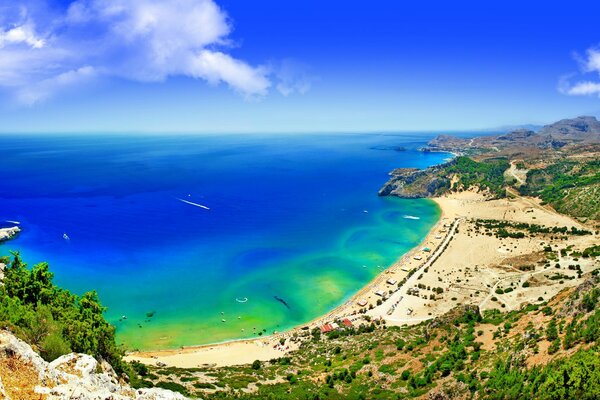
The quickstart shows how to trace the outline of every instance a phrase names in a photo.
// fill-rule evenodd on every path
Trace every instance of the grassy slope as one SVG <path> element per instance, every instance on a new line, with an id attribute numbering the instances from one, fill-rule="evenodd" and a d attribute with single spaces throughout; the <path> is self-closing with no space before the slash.
<path id="1" fill-rule="evenodd" d="M 520 188 L 522 194 L 538 196 L 547 203 L 553 206 L 557 211 L 578 217 L 582 217 L 600 220 L 600 160 L 581 163 L 573 161 L 560 161 L 543 168 L 528 171 L 526 184 Z"/>

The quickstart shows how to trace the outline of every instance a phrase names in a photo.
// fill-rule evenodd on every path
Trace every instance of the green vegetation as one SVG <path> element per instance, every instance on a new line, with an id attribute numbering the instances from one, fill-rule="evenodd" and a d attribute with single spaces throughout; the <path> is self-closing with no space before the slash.
<path id="1" fill-rule="evenodd" d="M 175 382 L 182 393 L 209 399 L 253 399 L 341 399 L 452 398 L 512 399 L 518 398 L 565 399 L 574 398 L 591 399 L 600 397 L 600 311 L 597 306 L 600 296 L 597 278 L 592 278 L 558 304 L 528 305 L 519 310 L 503 313 L 497 310 L 490 310 L 481 315 L 476 307 L 460 307 L 433 321 L 410 327 L 388 327 L 384 324 L 372 322 L 345 335 L 322 335 L 315 339 L 309 331 L 299 350 L 287 357 L 250 365 L 216 368 L 205 367 L 192 370 L 150 367 L 161 382 Z M 527 358 L 541 352 L 553 355 L 549 363 L 528 367 Z M 493 333 L 494 343 L 485 345 L 482 338 Z M 188 384 L 188 374 L 197 376 L 199 380 Z M 547 350 L 539 349 L 545 341 Z"/>
<path id="2" fill-rule="evenodd" d="M 22 260 L 18 252 L 14 252 L 12 259 L 4 256 L 0 261 L 5 264 L 3 284 L 0 288 L 0 324 L 13 332 L 39 352 L 44 359 L 51 361 L 62 355 L 72 352 L 85 353 L 108 361 L 118 373 L 131 372 L 131 368 L 121 360 L 122 352 L 115 343 L 115 329 L 102 317 L 105 309 L 101 304 L 95 291 L 89 292 L 79 297 L 53 284 L 53 275 L 46 263 L 37 264 L 30 269 Z"/>
<path id="3" fill-rule="evenodd" d="M 533 169 L 528 172 L 526 184 L 520 187 L 521 193 L 525 195 L 538 196 L 545 202 L 552 205 L 557 211 L 579 217 L 585 217 L 595 219 L 600 219 L 600 159 L 584 163 L 562 160 L 541 169 Z"/>
<path id="4" fill-rule="evenodd" d="M 475 161 L 468 157 L 462 156 L 456 158 L 455 163 L 451 165 L 447 168 L 447 173 L 457 175 L 458 179 L 457 183 L 455 187 L 461 187 L 465 189 L 476 186 L 482 189 L 488 189 L 494 196 L 499 198 L 505 196 L 505 187 L 504 172 L 510 167 L 509 162 L 505 159 L 491 159 L 480 162 Z"/>
<path id="5" fill-rule="evenodd" d="M 532 224 L 519 222 L 513 222 L 501 220 L 483 219 L 477 219 L 475 222 L 475 229 L 478 233 L 482 229 L 491 232 L 495 232 L 496 236 L 502 238 L 510 237 L 513 238 L 521 238 L 525 237 L 525 232 L 531 235 L 542 234 L 552 234 L 556 235 L 560 234 L 565 235 L 573 235 L 580 236 L 593 234 L 590 231 L 573 227 L 569 228 L 565 226 L 560 227 L 556 226 L 549 227 L 536 224 Z M 544 250 L 547 251 L 552 251 L 551 247 Z"/>

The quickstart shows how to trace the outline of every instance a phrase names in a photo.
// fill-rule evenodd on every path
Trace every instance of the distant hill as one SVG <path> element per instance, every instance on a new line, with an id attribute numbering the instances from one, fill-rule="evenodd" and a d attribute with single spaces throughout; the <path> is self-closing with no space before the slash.
<path id="1" fill-rule="evenodd" d="M 528 148 L 535 148 L 544 149 L 551 148 L 556 149 L 575 144 L 600 144 L 600 123 L 594 116 L 582 116 L 572 119 L 566 119 L 544 126 L 538 131 L 530 129 L 517 129 L 501 135 L 482 136 L 468 139 L 447 135 L 440 135 L 431 140 L 423 150 L 428 151 L 448 151 L 463 154 L 493 152 L 500 152 L 507 149 Z"/>

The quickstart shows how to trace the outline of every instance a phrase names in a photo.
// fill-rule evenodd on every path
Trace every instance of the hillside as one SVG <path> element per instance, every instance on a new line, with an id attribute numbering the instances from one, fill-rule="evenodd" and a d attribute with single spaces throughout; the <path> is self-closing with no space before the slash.
<path id="1" fill-rule="evenodd" d="M 582 116 L 571 119 L 566 119 L 544 126 L 537 132 L 525 129 L 518 129 L 501 135 L 488 135 L 471 138 L 461 138 L 448 135 L 440 135 L 430 141 L 424 149 L 428 151 L 446 151 L 470 155 L 507 152 L 506 150 L 531 152 L 535 154 L 538 149 L 549 150 L 563 149 L 568 146 L 600 144 L 600 122 L 593 116 Z"/>
<path id="2" fill-rule="evenodd" d="M 460 154 L 454 161 L 423 170 L 409 169 L 397 169 L 390 172 L 390 179 L 378 193 L 383 196 L 396 196 L 406 198 L 435 197 L 445 193 L 474 189 L 490 194 L 490 198 L 497 198 L 516 193 L 527 196 L 538 197 L 557 211 L 584 220 L 600 220 L 600 143 L 600 122 L 593 117 L 580 117 L 561 121 L 545 126 L 537 132 L 520 129 L 503 135 L 481 136 L 468 139 L 444 135 L 439 136 L 430 141 L 423 151 L 448 151 Z"/>
<path id="3" fill-rule="evenodd" d="M 548 302 L 542 300 L 505 314 L 494 309 L 481 314 L 477 307 L 458 307 L 440 318 L 412 327 L 389 327 L 378 321 L 352 329 L 322 335 L 315 330 L 299 350 L 281 358 L 245 366 L 219 368 L 203 367 L 188 369 L 150 367 L 144 378 L 150 382 L 169 382 L 184 393 L 209 398 L 377 399 L 406 398 L 450 399 L 459 398 L 505 399 L 524 398 L 557 399 L 572 398 L 593 399 L 600 395 L 600 359 L 598 355 L 600 335 L 599 282 L 594 272 L 580 287 L 563 291 Z"/>

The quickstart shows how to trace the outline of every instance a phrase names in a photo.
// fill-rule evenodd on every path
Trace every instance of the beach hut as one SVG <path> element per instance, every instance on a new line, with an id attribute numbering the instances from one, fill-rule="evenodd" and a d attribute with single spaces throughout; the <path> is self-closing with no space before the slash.
<path id="1" fill-rule="evenodd" d="M 361 307 L 363 307 L 367 305 L 367 301 L 363 299 L 362 299 L 356 303 Z"/>
<path id="2" fill-rule="evenodd" d="M 432 250 L 428 247 L 424 247 L 422 250 L 426 252 L 430 252 Z"/>
<path id="3" fill-rule="evenodd" d="M 375 294 L 382 297 L 384 296 L 384 292 L 380 290 L 379 290 L 375 292 Z"/>
<path id="4" fill-rule="evenodd" d="M 420 256 L 414 256 L 413 258 L 418 261 L 422 260 L 422 257 Z"/>
<path id="5" fill-rule="evenodd" d="M 348 319 L 346 317 L 343 321 L 342 319 L 342 323 L 345 327 L 349 327 L 348 328 L 353 326 L 352 322 Z"/>
<path id="6" fill-rule="evenodd" d="M 395 280 L 390 278 L 390 280 L 389 278 L 386 282 L 391 285 L 394 285 L 398 282 Z"/>
<path id="7" fill-rule="evenodd" d="M 321 326 L 320 329 L 322 333 L 328 333 L 333 331 L 334 329 L 332 325 L 330 324 L 325 324 Z"/>

